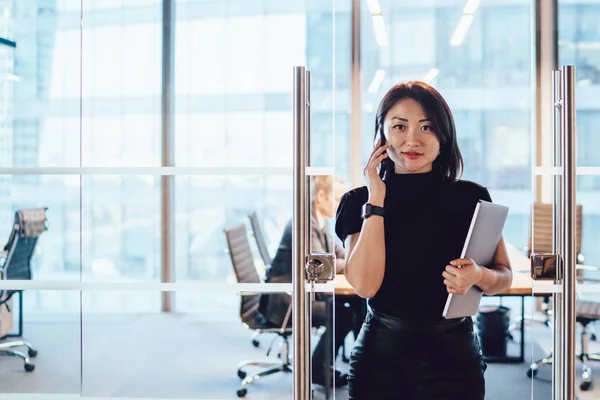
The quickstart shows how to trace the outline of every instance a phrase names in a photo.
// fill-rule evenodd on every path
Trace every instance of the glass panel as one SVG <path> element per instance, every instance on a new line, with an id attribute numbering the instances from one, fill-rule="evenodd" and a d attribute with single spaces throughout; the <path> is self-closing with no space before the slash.
<path id="1" fill-rule="evenodd" d="M 597 18 L 600 14 L 600 1 L 575 2 L 559 0 L 559 41 L 558 45 L 560 65 L 576 65 L 577 121 L 577 166 L 600 166 L 600 161 L 591 149 L 599 144 L 597 135 L 595 133 L 595 123 L 600 116 L 596 99 L 600 84 L 600 50 L 597 45 L 600 35 L 597 29 Z M 584 185 L 593 190 L 598 188 L 600 184 L 597 175 L 588 179 Z"/>
<path id="2" fill-rule="evenodd" d="M 175 180 L 176 216 L 175 254 L 177 282 L 232 286 L 248 277 L 235 273 L 241 266 L 232 262 L 232 256 L 236 249 L 226 239 L 240 229 L 239 242 L 246 246 L 247 264 L 253 281 L 291 282 L 291 232 L 288 225 L 292 217 L 293 193 L 291 170 L 293 159 L 292 112 L 293 66 L 306 66 L 311 73 L 311 166 L 335 167 L 336 173 L 347 179 L 349 172 L 347 156 L 334 158 L 334 149 L 347 149 L 349 141 L 349 111 L 350 11 L 348 1 L 311 1 L 306 4 L 289 1 L 207 1 L 177 0 L 175 44 L 175 158 L 177 166 L 223 168 L 222 172 L 211 175 L 177 175 Z M 210 325 L 239 326 L 231 331 L 241 331 L 240 318 L 247 324 L 243 312 L 247 298 L 226 290 L 206 293 L 177 292 L 176 310 L 218 322 Z M 221 347 L 236 363 L 246 358 L 264 358 L 274 334 L 260 334 L 257 338 L 258 349 L 252 347 L 251 330 Z M 248 396 L 262 398 L 292 398 L 292 377 L 278 373 L 248 386 Z M 268 300 L 275 310 L 259 309 L 274 326 L 282 326 L 289 299 L 286 290 L 263 285 L 264 290 L 275 292 Z M 240 380 L 234 380 L 214 393 L 204 392 L 194 394 L 203 398 L 231 397 L 240 386 Z M 244 167 L 245 174 L 227 173 L 226 167 Z M 316 346 L 323 332 L 314 329 L 311 343 Z M 224 368 L 228 376 L 235 377 L 235 363 Z M 323 384 L 316 387 L 316 398 L 323 398 Z M 273 167 L 284 167 L 281 173 L 271 173 Z M 276 351 L 268 358 L 278 360 Z M 270 270 L 272 258 L 277 266 Z M 283 313 L 277 306 L 283 303 Z M 208 37 L 212 40 L 196 40 Z"/>
<path id="3" fill-rule="evenodd" d="M 160 177 L 150 176 L 102 175 L 100 176 L 83 176 L 81 204 L 78 198 L 75 207 L 81 207 L 82 223 L 82 263 L 81 280 L 85 282 L 102 281 L 160 282 Z M 148 310 L 156 309 L 153 304 Z"/>
<path id="4" fill-rule="evenodd" d="M 15 39 L 18 44 L 15 50 L 15 74 L 18 78 L 14 90 L 14 133 L 12 147 L 12 167 L 36 167 L 40 166 L 59 167 L 77 166 L 80 162 L 80 129 L 81 51 L 80 13 L 71 12 L 62 5 L 40 4 L 30 2 L 26 6 L 18 7 L 14 14 L 14 26 L 19 27 L 27 26 L 37 34 L 32 35 L 20 28 L 15 31 Z M 32 188 L 39 185 L 39 177 L 31 176 L 26 178 L 16 176 L 12 178 Z"/>
<path id="5" fill-rule="evenodd" d="M 577 177 L 577 187 L 576 200 L 580 214 L 577 218 L 577 235 L 576 242 L 579 266 L 577 271 L 578 283 L 576 305 L 576 353 L 592 354 L 600 351 L 595 341 L 595 321 L 599 316 L 584 314 L 583 309 L 600 303 L 600 269 L 600 252 L 597 245 L 597 235 L 600 231 L 600 210 L 598 206 L 600 197 L 600 161 L 592 149 L 599 144 L 594 124 L 600 117 L 600 107 L 597 101 L 597 94 L 600 87 L 600 51 L 598 45 L 600 41 L 600 33 L 595 22 L 600 14 L 600 1 L 574 2 L 559 0 L 558 39 L 559 65 L 575 65 L 576 69 L 576 144 L 576 160 L 578 168 L 587 175 Z M 592 370 L 597 369 L 595 361 L 582 362 L 576 359 L 575 382 L 578 397 L 583 399 L 599 397 L 590 387 L 594 387 L 593 374 L 588 380 L 584 373 L 586 366 Z M 585 316 L 593 320 L 589 324 Z M 584 338 L 588 339 L 584 346 Z"/>
<path id="6" fill-rule="evenodd" d="M 12 337 L 5 337 L 0 343 L 23 340 L 29 342 L 38 353 L 36 357 L 31 357 L 31 363 L 35 366 L 33 371 L 27 373 L 21 359 L 0 354 L 0 372 L 6 379 L 0 380 L 0 394 L 22 394 L 25 398 L 39 393 L 48 394 L 53 397 L 65 394 L 79 394 L 81 373 L 80 336 L 80 312 L 81 298 L 76 286 L 80 276 L 80 215 L 79 208 L 80 186 L 78 177 L 62 175 L 26 175 L 17 174 L 10 176 L 1 176 L 0 180 L 5 183 L 0 201 L 1 245 L 2 251 L 10 241 L 16 211 L 31 208 L 46 208 L 48 230 L 41 233 L 33 247 L 18 247 L 0 256 L 0 262 L 9 280 L 0 279 L 0 285 L 5 283 L 14 284 L 14 279 L 23 281 L 17 286 L 26 290 L 14 294 L 8 303 L 10 310 L 4 304 L 0 304 L 0 338 L 9 333 Z M 7 292 L 0 286 L 0 303 L 4 302 Z M 32 238 L 21 238 L 19 243 L 27 246 Z M 14 349 L 28 354 L 28 349 L 22 346 Z M 21 262 L 28 254 L 32 254 L 28 264 Z M 39 291 L 40 282 L 46 282 Z M 38 182 L 34 187 L 31 182 Z"/>
<path id="7" fill-rule="evenodd" d="M 531 379 L 532 399 L 545 399 L 552 398 L 554 378 L 551 364 L 554 340 L 553 329 L 554 290 L 552 288 L 555 281 L 549 280 L 541 280 L 531 281 L 528 277 L 528 281 L 532 284 L 532 296 L 527 299 L 524 317 L 525 327 L 525 336 L 527 343 L 527 355 L 526 360 L 527 364 L 523 365 L 523 370 Z M 527 254 L 536 253 L 551 254 L 553 250 L 552 239 L 552 212 L 554 205 L 548 201 L 536 201 L 535 193 L 546 189 L 545 197 L 551 200 L 552 187 L 543 185 L 547 182 L 551 184 L 552 176 L 547 173 L 540 176 L 535 176 L 534 183 L 534 188 L 531 198 L 533 204 L 529 209 L 529 224 L 528 229 L 531 235 Z M 526 263 L 530 268 L 530 262 Z"/>
<path id="8" fill-rule="evenodd" d="M 14 174 L 0 177 L 1 186 L 0 193 L 2 234 L 7 242 L 2 242 L 2 250 L 10 243 L 9 234 L 15 232 L 17 247 L 8 247 L 0 262 L 6 272 L 0 281 L 0 285 L 12 285 L 20 290 L 8 300 L 9 309 L 5 304 L 0 305 L 0 334 L 2 346 L 12 341 L 24 340 L 30 342 L 34 350 L 21 346 L 14 349 L 29 355 L 33 365 L 28 367 L 20 358 L 1 355 L 0 373 L 3 377 L 0 383 L 0 397 L 23 398 L 77 396 L 81 393 L 81 297 L 78 285 L 81 267 L 80 234 L 81 216 L 79 207 L 81 184 L 80 178 L 65 171 L 64 175 L 22 171 L 21 167 L 57 166 L 64 167 L 80 165 L 80 101 L 81 51 L 80 14 L 73 8 L 67 9 L 65 1 L 53 2 L 34 1 L 24 2 L 3 1 L 0 7 L 0 36 L 17 44 L 14 50 L 4 46 L 12 44 L 3 39 L 0 48 L 0 142 L 1 167 L 16 169 Z M 48 230 L 41 233 L 38 240 L 22 236 L 27 233 L 14 231 L 17 210 L 46 207 Z M 0 302 L 5 301 L 7 292 L 4 287 L 0 291 Z M 2 337 L 10 330 L 9 337 Z"/>

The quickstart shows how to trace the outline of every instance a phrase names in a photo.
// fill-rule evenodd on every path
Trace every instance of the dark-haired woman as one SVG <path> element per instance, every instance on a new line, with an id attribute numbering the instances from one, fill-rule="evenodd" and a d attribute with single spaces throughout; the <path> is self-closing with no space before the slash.
<path id="1" fill-rule="evenodd" d="M 367 185 L 344 194 L 337 212 L 336 233 L 343 243 L 347 240 L 348 253 L 345 275 L 358 294 L 369 299 L 370 308 L 351 355 L 349 375 L 349 400 L 435 400 L 439 399 L 482 400 L 485 393 L 484 372 L 486 368 L 471 318 L 443 319 L 442 314 L 448 293 L 463 294 L 474 284 L 487 294 L 495 294 L 510 288 L 512 274 L 504 242 L 500 240 L 493 265 L 480 266 L 470 259 L 459 258 L 476 204 L 479 200 L 492 201 L 487 189 L 476 183 L 459 179 L 462 172 L 463 162 L 457 143 L 453 117 L 448 105 L 437 90 L 422 82 L 415 81 L 396 85 L 389 90 L 378 107 L 375 124 L 375 147 L 364 170 Z"/>

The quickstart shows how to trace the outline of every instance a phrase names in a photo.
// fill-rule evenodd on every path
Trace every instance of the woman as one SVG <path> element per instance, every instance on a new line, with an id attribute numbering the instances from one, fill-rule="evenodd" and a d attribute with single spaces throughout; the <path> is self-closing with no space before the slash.
<path id="1" fill-rule="evenodd" d="M 415 81 L 396 85 L 382 99 L 377 112 L 375 124 L 376 145 L 364 170 L 367 185 L 344 194 L 337 212 L 336 233 L 343 243 L 348 239 L 349 247 L 345 275 L 360 297 L 369 298 L 370 309 L 351 355 L 349 378 L 349 400 L 387 399 L 420 400 L 446 399 L 483 400 L 485 391 L 484 372 L 486 368 L 471 318 L 443 319 L 442 314 L 448 293 L 463 294 L 474 284 L 487 294 L 495 294 L 510 288 L 512 275 L 504 242 L 500 240 L 493 265 L 479 266 L 473 260 L 459 258 L 476 204 L 480 200 L 492 201 L 487 189 L 475 183 L 458 179 L 462 171 L 463 161 L 458 147 L 452 114 L 446 102 L 436 89 L 424 83 Z"/>

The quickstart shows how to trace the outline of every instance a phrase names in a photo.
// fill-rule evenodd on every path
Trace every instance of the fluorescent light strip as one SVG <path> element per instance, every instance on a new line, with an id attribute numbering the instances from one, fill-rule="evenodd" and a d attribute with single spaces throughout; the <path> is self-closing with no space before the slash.
<path id="1" fill-rule="evenodd" d="M 439 69 L 435 68 L 433 68 L 423 77 L 422 81 L 428 83 L 430 83 L 436 78 L 439 73 Z"/>
<path id="2" fill-rule="evenodd" d="M 124 291 L 185 292 L 205 293 L 209 292 L 252 293 L 286 293 L 292 291 L 292 283 L 232 283 L 198 282 L 165 283 L 155 282 L 95 282 L 36 280 L 0 280 L 0 290 L 75 291 Z M 333 283 L 315 284 L 315 292 L 332 292 L 336 289 Z M 310 292 L 311 288 L 310 284 L 305 283 L 305 291 Z"/>
<path id="3" fill-rule="evenodd" d="M 372 15 L 372 21 L 377 42 L 380 47 L 384 47 L 388 45 L 388 40 L 386 31 L 385 22 L 383 16 L 379 14 L 379 15 Z"/>
<path id="4" fill-rule="evenodd" d="M 463 40 L 471 25 L 473 20 L 473 15 L 465 14 L 461 18 L 460 22 L 453 35 L 451 41 L 451 45 L 456 46 L 462 44 Z"/>
<path id="5" fill-rule="evenodd" d="M 379 0 L 367 0 L 367 5 L 371 14 L 376 15 L 374 14 L 379 14 L 381 13 L 381 9 L 380 5 Z"/>
<path id="6" fill-rule="evenodd" d="M 464 11 L 463 9 L 464 14 L 474 14 L 478 6 L 479 2 L 479 0 L 468 0 L 466 6 L 465 4 Z"/>
<path id="7" fill-rule="evenodd" d="M 378 91 L 383 80 L 385 75 L 385 71 L 382 69 L 378 69 L 375 74 L 371 83 L 369 86 L 368 91 L 371 93 L 375 93 Z"/>
<path id="8" fill-rule="evenodd" d="M 562 167 L 535 167 L 533 170 L 533 174 L 542 176 L 547 175 L 562 175 Z M 576 167 L 576 176 L 585 176 L 589 175 L 594 176 L 600 176 L 600 167 Z"/>
<path id="9" fill-rule="evenodd" d="M 0 170 L 0 175 L 71 175 L 94 176 L 116 175 L 119 176 L 137 176 L 141 175 L 164 176 L 190 175 L 213 176 L 244 175 L 289 175 L 293 173 L 292 167 L 17 167 L 13 168 L 9 167 L 2 167 Z M 307 167 L 306 174 L 310 176 L 325 175 L 334 175 L 334 167 Z"/>

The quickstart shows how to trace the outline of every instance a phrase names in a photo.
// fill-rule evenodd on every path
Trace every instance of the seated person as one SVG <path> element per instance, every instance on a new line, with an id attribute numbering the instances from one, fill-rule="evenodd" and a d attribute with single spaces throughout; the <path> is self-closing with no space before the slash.
<path id="1" fill-rule="evenodd" d="M 311 244 L 313 253 L 336 253 L 336 273 L 343 273 L 345 262 L 345 251 L 336 243 L 332 252 L 333 240 L 327 229 L 326 218 L 332 218 L 337 207 L 341 196 L 345 190 L 342 180 L 328 176 L 318 176 L 313 178 L 311 213 Z M 313 382 L 325 386 L 325 374 L 326 368 L 332 368 L 333 363 L 331 359 L 332 350 L 330 346 L 331 340 L 333 313 L 333 303 L 331 295 L 324 293 L 317 293 L 312 308 L 312 326 L 325 326 L 326 330 L 314 351 L 312 358 Z M 286 226 L 274 259 L 266 272 L 266 283 L 288 283 L 292 281 L 292 223 L 291 220 Z M 352 330 L 354 323 L 354 316 L 352 310 L 345 301 L 335 300 L 335 336 L 333 354 L 337 354 L 347 334 Z M 282 324 L 286 315 L 291 299 L 287 294 L 268 294 L 268 300 L 261 302 L 263 313 L 271 323 Z M 347 375 L 338 371 L 332 371 L 337 388 L 347 383 Z"/>

